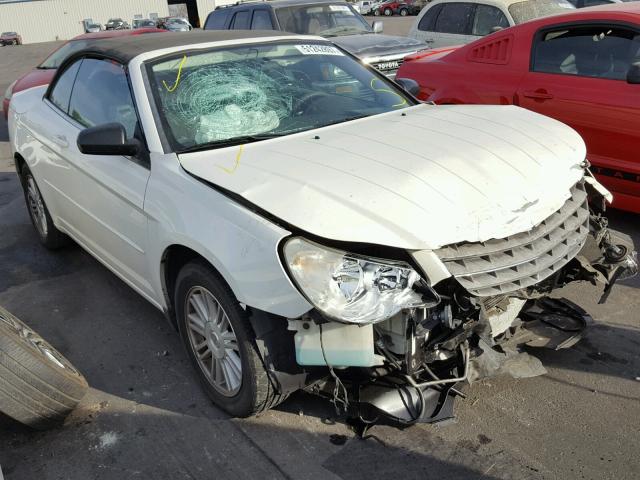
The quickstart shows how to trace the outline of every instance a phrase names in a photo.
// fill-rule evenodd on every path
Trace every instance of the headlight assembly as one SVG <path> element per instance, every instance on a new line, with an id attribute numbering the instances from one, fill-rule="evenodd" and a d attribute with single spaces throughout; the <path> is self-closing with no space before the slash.
<path id="1" fill-rule="evenodd" d="M 361 324 L 378 322 L 391 317 L 403 309 L 433 306 L 439 302 L 437 294 L 429 288 L 420 292 L 413 288 L 417 283 L 424 284 L 419 274 L 406 263 L 388 260 L 369 258 L 322 246 L 295 236 L 286 242 L 283 249 L 286 265 L 293 279 L 303 293 L 314 306 L 325 315 L 339 321 Z"/>

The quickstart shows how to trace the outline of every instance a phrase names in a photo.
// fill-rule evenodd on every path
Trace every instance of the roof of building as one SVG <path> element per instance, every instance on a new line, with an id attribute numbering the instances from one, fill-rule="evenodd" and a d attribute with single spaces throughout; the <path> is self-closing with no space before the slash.
<path id="1" fill-rule="evenodd" d="M 193 45 L 205 43 L 248 39 L 289 36 L 297 36 L 291 33 L 270 30 L 266 31 L 252 30 L 208 30 L 204 31 L 178 32 L 159 35 L 140 35 L 111 38 L 96 42 L 75 53 L 73 57 L 81 56 L 88 53 L 103 55 L 114 59 L 124 64 L 139 55 L 144 53 L 168 48 Z"/>

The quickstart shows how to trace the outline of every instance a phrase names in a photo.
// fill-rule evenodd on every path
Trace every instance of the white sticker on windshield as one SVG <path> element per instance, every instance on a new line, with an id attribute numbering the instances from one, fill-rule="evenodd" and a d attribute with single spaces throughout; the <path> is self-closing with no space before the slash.
<path id="1" fill-rule="evenodd" d="M 344 5 L 329 5 L 329 9 L 332 11 L 348 11 L 350 10 L 348 6 Z"/>
<path id="2" fill-rule="evenodd" d="M 307 45 L 296 45 L 296 47 L 302 54 L 307 55 L 328 55 L 343 56 L 344 54 L 334 46 L 330 45 L 312 44 Z"/>

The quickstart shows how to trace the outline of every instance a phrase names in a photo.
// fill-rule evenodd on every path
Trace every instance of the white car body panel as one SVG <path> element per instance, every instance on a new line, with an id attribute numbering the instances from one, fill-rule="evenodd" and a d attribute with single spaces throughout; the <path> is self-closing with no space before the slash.
<path id="1" fill-rule="evenodd" d="M 583 175 L 582 165 L 586 154 L 584 142 L 576 132 L 559 122 L 517 107 L 487 106 L 420 106 L 270 140 L 216 150 L 180 155 L 180 163 L 192 174 L 233 192 L 289 224 L 318 236 L 342 241 L 372 243 L 413 250 L 435 249 L 445 245 L 464 241 L 475 242 L 504 237 L 530 229 L 559 208 L 569 196 L 569 190 Z"/>

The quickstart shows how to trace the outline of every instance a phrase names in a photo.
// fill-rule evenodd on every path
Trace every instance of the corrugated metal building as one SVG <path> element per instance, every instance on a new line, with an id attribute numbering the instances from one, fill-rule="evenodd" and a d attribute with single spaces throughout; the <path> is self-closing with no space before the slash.
<path id="1" fill-rule="evenodd" d="M 218 5 L 233 3 L 234 0 L 43 0 L 12 1 L 0 0 L 0 31 L 16 31 L 21 35 L 24 43 L 34 43 L 69 39 L 84 32 L 83 19 L 90 19 L 103 25 L 111 18 L 121 18 L 131 24 L 134 18 L 145 18 L 170 16 L 168 4 L 184 4 L 189 14 L 189 19 L 194 26 L 202 25 L 209 13 Z"/>

